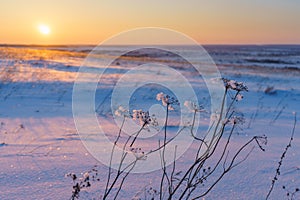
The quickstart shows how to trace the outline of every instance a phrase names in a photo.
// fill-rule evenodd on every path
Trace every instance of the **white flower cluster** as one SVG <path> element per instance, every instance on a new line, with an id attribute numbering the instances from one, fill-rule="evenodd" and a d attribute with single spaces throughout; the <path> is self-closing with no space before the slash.
<path id="1" fill-rule="evenodd" d="M 233 80 L 228 80 L 227 85 L 233 89 L 236 89 L 237 87 L 237 82 Z"/>
<path id="2" fill-rule="evenodd" d="M 163 106 L 167 106 L 169 110 L 174 110 L 174 107 L 171 105 L 179 105 L 179 104 L 178 100 L 173 97 L 169 97 L 171 96 L 165 94 L 162 92 L 158 93 L 156 96 L 156 98 L 158 101 L 162 101 Z"/>
<path id="3" fill-rule="evenodd" d="M 184 104 L 184 106 L 188 108 L 191 112 L 202 112 L 204 111 L 203 106 L 200 105 L 200 106 L 194 102 L 190 101 L 185 101 Z"/>
<path id="4" fill-rule="evenodd" d="M 162 92 L 161 92 L 156 95 L 156 99 L 159 101 L 162 101 L 162 104 L 165 106 L 167 106 L 168 102 L 168 99 L 166 98 L 164 93 Z"/>
<path id="5" fill-rule="evenodd" d="M 238 81 L 222 78 L 224 79 L 222 79 L 224 83 L 226 88 L 229 89 L 235 90 L 238 91 L 248 91 L 247 85 L 246 87 L 243 82 L 236 82 Z"/>
<path id="6" fill-rule="evenodd" d="M 129 117 L 130 116 L 129 112 L 130 111 L 126 109 L 122 106 L 119 106 L 117 110 L 116 109 L 114 114 L 119 117 Z"/>
<path id="7" fill-rule="evenodd" d="M 148 111 L 137 110 L 133 110 L 132 113 L 130 112 L 122 106 L 119 106 L 117 110 L 114 111 L 115 116 L 122 117 L 126 117 L 131 118 L 134 120 L 138 120 L 141 126 L 151 125 L 154 126 L 158 126 L 158 123 L 154 115 L 150 116 L 150 115 Z"/>

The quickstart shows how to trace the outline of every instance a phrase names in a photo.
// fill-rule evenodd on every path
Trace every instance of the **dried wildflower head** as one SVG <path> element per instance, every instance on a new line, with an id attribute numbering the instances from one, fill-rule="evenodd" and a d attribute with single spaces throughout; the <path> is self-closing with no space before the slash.
<path id="1" fill-rule="evenodd" d="M 71 177 L 74 182 L 77 178 L 76 174 L 72 173 L 68 173 L 64 176 L 67 177 Z"/>
<path id="2" fill-rule="evenodd" d="M 162 92 L 158 93 L 156 96 L 156 98 L 158 101 L 162 101 L 163 106 L 167 106 L 169 110 L 174 110 L 173 104 L 174 105 L 179 105 L 179 101 L 175 98 L 165 94 Z"/>
<path id="3" fill-rule="evenodd" d="M 141 126 L 148 126 L 146 125 L 158 126 L 158 123 L 154 115 L 150 116 L 149 113 L 149 111 L 135 110 L 133 110 L 132 115 L 133 120 L 137 120 L 139 121 Z"/>
<path id="4" fill-rule="evenodd" d="M 232 125 L 239 124 L 244 124 L 245 122 L 245 118 L 242 116 L 235 116 L 231 117 L 231 118 L 227 120 L 227 124 L 228 123 Z"/>
<path id="5" fill-rule="evenodd" d="M 129 110 L 124 108 L 123 106 L 119 106 L 118 109 L 116 109 L 114 114 L 119 117 L 129 117 L 130 115 Z"/>
<path id="6" fill-rule="evenodd" d="M 133 112 L 132 116 L 134 120 L 139 120 L 141 125 L 148 124 L 152 123 L 151 122 L 151 118 L 148 111 L 145 112 L 141 110 L 133 110 Z"/>
<path id="7" fill-rule="evenodd" d="M 146 157 L 144 150 L 143 152 L 141 148 L 135 148 L 133 147 L 129 149 L 133 154 L 136 158 L 136 159 L 141 160 L 146 160 L 147 156 Z"/>
<path id="8" fill-rule="evenodd" d="M 228 89 L 229 89 L 237 91 L 248 91 L 247 85 L 246 87 L 243 82 L 236 82 L 238 81 L 223 78 L 222 79 L 227 90 Z"/>
<path id="9" fill-rule="evenodd" d="M 184 104 L 184 106 L 188 108 L 190 111 L 195 112 L 204 112 L 203 106 L 201 104 L 200 106 L 193 102 L 189 101 L 185 101 Z"/>

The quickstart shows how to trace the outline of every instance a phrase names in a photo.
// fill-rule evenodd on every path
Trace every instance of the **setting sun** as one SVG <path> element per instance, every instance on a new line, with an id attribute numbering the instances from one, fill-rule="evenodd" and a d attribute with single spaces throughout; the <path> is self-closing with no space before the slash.
<path id="1" fill-rule="evenodd" d="M 50 32 L 50 28 L 48 26 L 44 25 L 40 25 L 38 28 L 40 33 L 45 34 L 43 35 L 48 35 Z"/>

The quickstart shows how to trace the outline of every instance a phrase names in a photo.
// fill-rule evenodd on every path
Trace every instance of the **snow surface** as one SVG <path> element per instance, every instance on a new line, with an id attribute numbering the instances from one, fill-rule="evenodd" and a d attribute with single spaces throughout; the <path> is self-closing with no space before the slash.
<path id="1" fill-rule="evenodd" d="M 85 148 L 81 141 L 74 124 L 72 112 L 72 94 L 73 84 L 80 66 L 92 47 L 88 46 L 34 47 L 19 46 L 1 46 L 0 51 L 0 192 L 0 199 L 69 199 L 72 191 L 72 180 L 64 175 L 69 173 L 83 174 L 97 164 L 99 169 L 100 182 L 94 183 L 90 189 L 81 192 L 81 199 L 91 199 L 100 195 L 104 184 L 108 168 L 96 160 Z M 300 46 L 207 46 L 206 48 L 218 66 L 223 77 L 244 82 L 249 87 L 249 92 L 244 94 L 244 99 L 238 103 L 237 110 L 243 113 L 246 120 L 244 124 L 239 126 L 231 142 L 232 148 L 236 148 L 255 135 L 265 135 L 269 138 L 265 153 L 256 148 L 247 160 L 228 174 L 222 180 L 205 199 L 265 199 L 281 155 L 289 140 L 293 124 L 293 112 L 300 112 Z M 153 61 L 160 63 L 166 63 L 182 73 L 192 84 L 205 107 L 209 107 L 208 93 L 202 79 L 197 78 L 197 73 L 189 67 L 167 54 L 161 54 L 142 50 L 121 58 L 113 64 L 103 77 L 102 82 L 98 85 L 95 98 L 97 116 L 106 129 L 108 137 L 113 137 L 114 131 L 109 114 L 109 103 L 104 100 L 110 95 L 115 82 L 126 70 L 143 63 Z M 300 150 L 299 125 L 297 124 L 294 140 L 283 163 L 280 175 L 270 199 L 286 199 L 286 193 L 282 188 L 283 184 L 292 190 L 300 186 Z M 160 179 L 160 173 L 156 171 L 145 174 L 131 174 L 120 195 L 120 199 L 131 199 L 143 192 L 144 188 L 151 186 L 158 187 L 157 183 Z M 158 86 L 151 85 L 136 91 L 132 105 L 135 109 L 146 108 L 155 101 L 158 92 L 167 90 Z M 187 166 L 191 161 L 192 146 L 178 161 L 179 167 Z M 115 54 L 121 47 L 106 47 L 104 52 L 99 52 L 99 56 L 108 57 Z M 193 56 L 194 47 L 176 47 L 188 52 Z M 154 141 L 141 140 L 141 145 L 147 147 Z M 176 122 L 172 122 L 172 126 L 176 126 Z M 296 198 L 300 198 L 300 194 L 296 194 Z M 206 115 L 204 121 L 210 118 Z"/>

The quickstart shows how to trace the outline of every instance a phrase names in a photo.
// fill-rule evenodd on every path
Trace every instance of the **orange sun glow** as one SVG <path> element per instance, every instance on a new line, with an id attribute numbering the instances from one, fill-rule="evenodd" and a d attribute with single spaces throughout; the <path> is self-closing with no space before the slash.
<path id="1" fill-rule="evenodd" d="M 38 28 L 40 33 L 46 35 L 48 35 L 50 32 L 50 28 L 48 26 L 44 25 L 39 25 L 39 27 Z"/>

